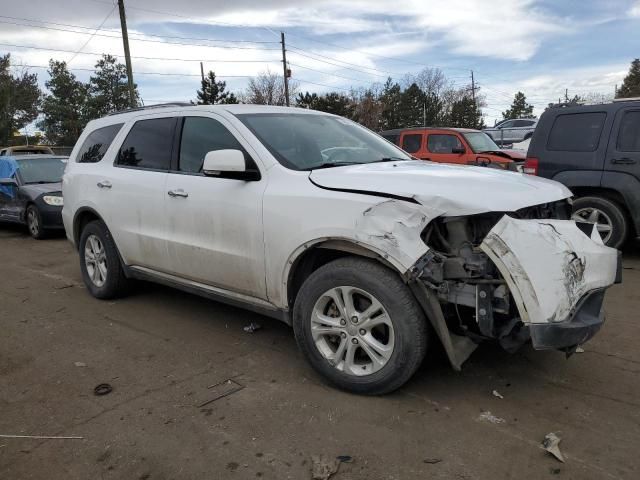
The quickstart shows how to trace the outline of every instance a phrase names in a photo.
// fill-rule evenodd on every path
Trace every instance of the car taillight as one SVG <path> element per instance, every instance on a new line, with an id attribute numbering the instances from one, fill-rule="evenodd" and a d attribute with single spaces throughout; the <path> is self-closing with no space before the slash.
<path id="1" fill-rule="evenodd" d="M 533 175 L 537 175 L 538 173 L 539 162 L 538 158 L 532 157 L 527 157 L 524 164 L 523 169 L 522 168 L 523 173 Z"/>

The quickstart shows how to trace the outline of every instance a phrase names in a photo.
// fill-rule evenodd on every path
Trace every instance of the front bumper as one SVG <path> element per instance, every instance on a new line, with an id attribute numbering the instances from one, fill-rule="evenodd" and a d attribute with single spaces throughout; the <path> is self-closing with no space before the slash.
<path id="1" fill-rule="evenodd" d="M 569 348 L 587 341 L 600 329 L 604 321 L 602 306 L 606 288 L 621 281 L 621 258 L 617 250 L 604 246 L 596 231 L 589 236 L 579 229 L 573 221 L 559 220 L 518 220 L 505 215 L 491 231 L 482 243 L 481 248 L 491 259 L 503 276 L 517 307 L 521 321 L 529 331 L 534 348 L 541 349 Z"/>

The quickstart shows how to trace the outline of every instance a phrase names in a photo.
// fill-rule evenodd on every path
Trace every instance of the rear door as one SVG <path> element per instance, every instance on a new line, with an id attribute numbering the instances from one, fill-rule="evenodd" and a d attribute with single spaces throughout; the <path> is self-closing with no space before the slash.
<path id="1" fill-rule="evenodd" d="M 424 132 L 418 131 L 408 131 L 401 133 L 399 146 L 406 152 L 418 158 L 422 159 L 426 159 L 424 149 Z"/>
<path id="2" fill-rule="evenodd" d="M 107 212 L 107 223 L 115 239 L 121 254 L 128 265 L 142 266 L 161 271 L 167 271 L 169 267 L 166 238 L 167 224 L 165 205 L 167 173 L 170 167 L 177 116 L 155 115 L 138 118 L 130 128 L 116 155 L 115 162 L 102 170 L 94 185 Z"/>
<path id="3" fill-rule="evenodd" d="M 614 120 L 613 133 L 609 142 L 605 163 L 605 170 L 626 173 L 640 180 L 640 107 L 629 107 L 618 111 Z"/>
<path id="4" fill-rule="evenodd" d="M 519 119 L 518 120 L 514 120 L 513 127 L 510 131 L 509 139 L 509 143 L 514 143 L 522 141 L 528 133 L 532 132 L 532 126 L 534 122 L 533 120 Z"/>
<path id="5" fill-rule="evenodd" d="M 433 161 L 443 163 L 466 164 L 466 149 L 456 134 L 452 133 L 433 133 L 429 132 L 427 138 L 427 143 L 426 148 L 428 157 Z M 465 150 L 465 153 L 454 153 L 454 150 Z"/>

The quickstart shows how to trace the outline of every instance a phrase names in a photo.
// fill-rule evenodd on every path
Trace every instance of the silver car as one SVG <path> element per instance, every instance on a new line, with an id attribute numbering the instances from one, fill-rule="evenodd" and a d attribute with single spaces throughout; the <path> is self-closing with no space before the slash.
<path id="1" fill-rule="evenodd" d="M 497 124 L 493 127 L 482 130 L 489 135 L 498 145 L 509 144 L 519 142 L 529 138 L 532 136 L 538 121 L 537 119 L 513 119 L 509 120 L 505 120 Z"/>

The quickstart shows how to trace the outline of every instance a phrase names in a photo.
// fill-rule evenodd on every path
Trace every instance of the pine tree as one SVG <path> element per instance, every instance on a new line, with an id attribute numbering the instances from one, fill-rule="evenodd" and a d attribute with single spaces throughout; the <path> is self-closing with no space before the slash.
<path id="1" fill-rule="evenodd" d="M 7 145 L 10 139 L 16 131 L 24 127 L 34 120 L 37 116 L 41 96 L 41 92 L 37 84 L 37 75 L 25 71 L 20 74 L 13 74 L 9 71 L 11 62 L 10 53 L 0 57 L 0 145 Z"/>
<path id="2" fill-rule="evenodd" d="M 468 96 L 456 101 L 452 105 L 448 123 L 452 127 L 479 129 L 484 128 L 484 123 L 482 117 L 482 113 L 477 104 L 472 98 Z"/>
<path id="3" fill-rule="evenodd" d="M 509 109 L 502 113 L 504 119 L 533 118 L 533 112 L 534 106 L 527 103 L 526 101 L 526 97 L 523 92 L 518 91 L 515 95 L 511 106 Z"/>
<path id="4" fill-rule="evenodd" d="M 230 92 L 226 92 L 226 81 L 216 81 L 216 76 L 213 71 L 209 71 L 205 79 L 201 81 L 201 90 L 197 90 L 197 105 L 230 104 L 237 104 L 238 101 L 234 94 Z"/>
<path id="5" fill-rule="evenodd" d="M 382 104 L 381 121 L 381 129 L 391 129 L 401 127 L 401 107 L 402 93 L 400 85 L 397 83 L 393 83 L 391 78 L 389 77 L 384 85 L 380 100 Z"/>
<path id="6" fill-rule="evenodd" d="M 124 64 L 118 63 L 116 57 L 106 54 L 95 64 L 95 73 L 90 78 L 88 92 L 89 90 L 89 97 L 87 103 L 87 119 L 89 120 L 101 117 L 109 113 L 130 108 L 129 94 L 126 68 Z M 137 86 L 134 85 L 136 106 L 139 102 L 139 96 L 137 90 Z"/>
<path id="7" fill-rule="evenodd" d="M 88 85 L 76 80 L 75 75 L 69 72 L 65 62 L 50 60 L 48 73 L 51 77 L 45 84 L 50 93 L 44 96 L 42 104 L 42 113 L 44 118 L 38 125 L 43 131 L 47 139 L 51 144 L 73 146 L 80 135 L 86 123 L 85 113 L 88 90 Z"/>
<path id="8" fill-rule="evenodd" d="M 616 98 L 640 97 L 640 59 L 637 58 L 632 61 L 629 72 L 625 78 L 622 85 L 616 93 Z"/>

